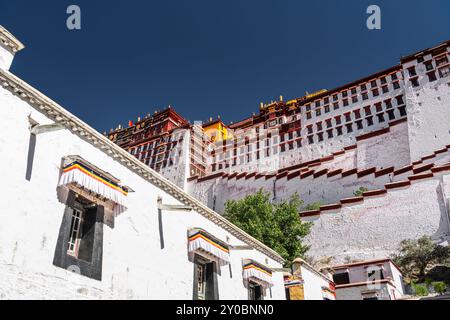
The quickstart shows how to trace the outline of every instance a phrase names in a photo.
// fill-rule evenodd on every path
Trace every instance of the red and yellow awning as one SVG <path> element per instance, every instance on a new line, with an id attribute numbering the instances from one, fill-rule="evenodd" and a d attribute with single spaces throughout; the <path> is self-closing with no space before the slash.
<path id="1" fill-rule="evenodd" d="M 128 191 L 120 185 L 118 180 L 94 166 L 80 157 L 76 156 L 72 156 L 64 159 L 62 171 L 58 185 L 70 187 L 74 185 L 95 194 L 96 197 L 112 202 L 114 207 L 114 212 L 119 213 L 125 210 L 125 200 L 128 194 Z"/>
<path id="2" fill-rule="evenodd" d="M 201 255 L 205 255 L 215 260 L 222 266 L 230 263 L 229 252 L 229 246 L 224 242 L 213 236 L 204 230 L 200 228 L 193 228 L 189 230 L 188 235 L 189 253 L 193 254 L 193 253 L 197 252 L 201 254 Z"/>
<path id="3" fill-rule="evenodd" d="M 265 287 L 273 287 L 272 274 L 272 270 L 269 268 L 255 261 L 250 259 L 243 260 L 243 278 L 246 280 L 256 282 L 260 284 Z"/>

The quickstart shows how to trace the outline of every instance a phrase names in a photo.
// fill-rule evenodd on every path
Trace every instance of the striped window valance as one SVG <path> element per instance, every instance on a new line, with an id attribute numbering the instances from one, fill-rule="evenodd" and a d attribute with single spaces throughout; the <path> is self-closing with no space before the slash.
<path id="1" fill-rule="evenodd" d="M 334 300 L 336 299 L 336 295 L 334 291 L 327 287 L 322 287 L 322 297 L 325 299 Z"/>
<path id="2" fill-rule="evenodd" d="M 292 277 L 288 280 L 285 280 L 284 284 L 286 288 L 288 288 L 303 285 L 304 283 L 303 279 L 296 277 Z"/>
<path id="3" fill-rule="evenodd" d="M 243 262 L 243 279 L 257 283 L 264 287 L 273 287 L 272 274 L 272 270 L 269 268 L 253 260 L 249 259 L 245 259 Z"/>
<path id="4" fill-rule="evenodd" d="M 229 246 L 225 242 L 220 240 L 204 230 L 200 228 L 193 228 L 188 231 L 188 249 L 190 254 L 198 253 L 201 255 L 211 259 L 217 261 L 220 266 L 226 265 L 230 263 L 229 252 Z"/>
<path id="5" fill-rule="evenodd" d="M 78 156 L 69 156 L 64 158 L 63 159 L 63 164 L 62 173 L 59 180 L 58 186 L 64 186 L 77 192 L 85 192 L 91 197 L 99 199 L 100 202 L 110 203 L 112 205 L 114 213 L 118 214 L 126 210 L 125 201 L 128 194 L 128 190 L 120 185 L 120 181 L 109 174 Z"/>

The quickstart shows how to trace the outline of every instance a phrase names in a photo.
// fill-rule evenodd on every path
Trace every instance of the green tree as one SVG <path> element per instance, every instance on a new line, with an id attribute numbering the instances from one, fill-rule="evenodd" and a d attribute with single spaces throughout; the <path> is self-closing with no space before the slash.
<path id="1" fill-rule="evenodd" d="M 224 216 L 231 222 L 280 254 L 286 261 L 286 266 L 290 265 L 291 261 L 298 257 L 304 257 L 309 247 L 303 244 L 302 241 L 309 233 L 311 224 L 302 222 L 298 214 L 298 208 L 304 203 L 297 194 L 293 195 L 290 199 L 275 203 L 270 200 L 270 194 L 265 192 L 261 189 L 256 194 L 250 195 L 240 200 L 233 200 L 227 201 Z"/>
<path id="2" fill-rule="evenodd" d="M 429 292 L 426 286 L 417 284 L 413 282 L 412 285 L 413 291 L 414 289 L 414 294 L 417 296 L 426 296 L 430 293 Z"/>
<path id="3" fill-rule="evenodd" d="M 364 187 L 361 187 L 355 191 L 353 192 L 355 193 L 353 193 L 355 197 L 357 197 L 362 196 L 364 192 L 368 191 L 368 188 Z"/>
<path id="4" fill-rule="evenodd" d="M 403 240 L 400 244 L 400 252 L 392 257 L 394 261 L 401 269 L 407 281 L 412 282 L 412 281 L 420 283 L 426 281 L 426 273 L 433 265 L 445 263 L 450 257 L 450 248 L 442 246 L 433 242 L 430 237 L 424 236 L 418 239 L 411 239 Z"/>
<path id="5" fill-rule="evenodd" d="M 440 295 L 443 295 L 446 291 L 447 286 L 445 282 L 441 282 L 441 281 L 439 282 L 435 282 L 431 283 L 433 284 L 434 291 Z"/>

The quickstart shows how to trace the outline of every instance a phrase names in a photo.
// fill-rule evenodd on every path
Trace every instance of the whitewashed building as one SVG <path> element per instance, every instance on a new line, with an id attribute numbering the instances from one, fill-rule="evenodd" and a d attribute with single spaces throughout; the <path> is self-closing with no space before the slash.
<path id="1" fill-rule="evenodd" d="M 285 299 L 284 279 L 282 271 L 283 259 L 275 252 L 247 234 L 113 143 L 52 100 L 8 71 L 15 53 L 22 49 L 23 45 L 4 29 L 0 27 L 0 171 L 4 183 L 1 189 L 3 204 L 0 213 L 0 299 L 280 299 Z"/>
<path id="2" fill-rule="evenodd" d="M 389 259 L 380 259 L 376 260 L 372 260 L 340 265 L 332 267 L 333 273 L 333 279 L 335 284 L 337 300 L 395 300 L 401 298 L 404 294 L 403 278 L 400 269 Z"/>
<path id="3" fill-rule="evenodd" d="M 356 260 L 382 259 L 397 251 L 402 240 L 419 238 L 426 235 L 438 243 L 450 240 L 450 41 L 446 41 L 402 58 L 395 66 L 330 90 L 325 90 L 286 102 L 280 101 L 261 106 L 259 114 L 231 126 L 244 132 L 229 154 L 245 160 L 234 165 L 222 159 L 230 149 L 221 149 L 225 144 L 219 144 L 215 154 L 217 166 L 211 166 L 211 175 L 190 177 L 187 183 L 188 192 L 217 212 L 222 213 L 228 200 L 238 200 L 261 189 L 270 194 L 272 201 L 283 201 L 297 193 L 305 204 L 320 203 L 319 210 L 299 211 L 303 221 L 312 223 L 312 229 L 306 240 L 310 248 L 308 254 L 317 261 L 332 259 L 332 264 L 344 263 L 347 259 Z"/>
<path id="4" fill-rule="evenodd" d="M 292 268 L 292 273 L 285 274 L 285 279 L 286 295 L 289 300 L 336 300 L 335 286 L 329 273 L 323 273 L 317 270 L 301 258 L 298 258 L 293 261 Z"/>

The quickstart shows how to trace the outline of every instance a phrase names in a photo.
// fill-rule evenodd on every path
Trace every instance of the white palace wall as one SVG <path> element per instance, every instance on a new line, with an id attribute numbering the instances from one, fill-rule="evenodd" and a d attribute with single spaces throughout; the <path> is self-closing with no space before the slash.
<path id="1" fill-rule="evenodd" d="M 371 174 L 358 177 L 356 173 L 346 176 L 341 174 L 330 176 L 326 174 L 316 177 L 312 175 L 303 178 L 298 175 L 292 178 L 287 175 L 280 178 L 275 175 L 259 177 L 242 177 L 238 179 L 219 176 L 215 178 L 193 180 L 188 183 L 188 192 L 201 201 L 218 212 L 223 213 L 226 201 L 241 199 L 262 189 L 270 193 L 273 198 L 277 200 L 287 199 L 296 192 L 306 204 L 316 202 L 320 202 L 324 204 L 332 203 L 344 198 L 353 196 L 353 193 L 361 187 L 372 189 L 382 188 L 385 184 L 393 181 L 389 175 L 376 176 Z M 394 166 L 401 167 L 410 163 L 408 137 L 408 126 L 405 120 L 389 127 L 389 132 L 356 141 L 356 147 L 336 156 L 331 160 L 324 161 L 317 166 L 311 167 L 316 173 L 326 169 L 330 172 L 340 169 L 344 172 L 353 169 L 362 170 L 372 168 L 382 169 Z M 289 172 L 301 171 L 297 169 Z"/>
<path id="2" fill-rule="evenodd" d="M 333 263 L 345 263 L 347 256 L 354 260 L 366 260 L 387 257 L 397 250 L 400 242 L 405 239 L 413 239 L 427 234 L 436 240 L 450 236 L 448 206 L 449 198 L 448 181 L 450 176 L 447 172 L 443 174 L 438 174 L 431 178 L 412 182 L 410 186 L 393 189 L 382 195 L 364 197 L 364 200 L 353 204 L 343 205 L 341 209 L 331 210 L 303 218 L 303 220 L 313 222 L 313 226 L 306 242 L 311 245 L 309 254 L 316 259 L 333 257 Z"/>
<path id="3" fill-rule="evenodd" d="M 408 120 L 408 133 L 411 156 L 411 160 L 415 161 L 422 157 L 427 155 L 438 149 L 443 147 L 450 142 L 450 77 L 439 78 L 434 82 L 430 83 L 424 73 L 424 66 L 418 66 L 414 63 L 408 63 L 404 68 L 415 65 L 419 76 L 420 87 L 414 89 L 409 83 L 405 88 L 407 104 Z"/>
<path id="4" fill-rule="evenodd" d="M 187 229 L 200 226 L 217 237 L 234 245 L 242 245 L 248 242 L 242 233 L 231 233 L 230 228 L 221 227 L 198 209 L 188 212 L 163 212 L 163 235 L 166 246 L 161 250 L 158 225 L 157 197 L 161 196 L 165 204 L 183 204 L 166 191 L 163 184 L 158 186 L 146 180 L 86 139 L 66 129 L 38 134 L 31 181 L 25 179 L 30 132 L 29 118 L 43 125 L 54 122 L 17 95 L 13 95 L 9 90 L 0 87 L 0 150 L 1 154 L 0 173 L 3 183 L 1 198 L 3 203 L 0 215 L 0 299 L 193 299 L 193 263 L 188 260 L 187 241 Z M 68 155 L 78 155 L 120 179 L 134 190 L 128 197 L 128 209 L 117 217 L 113 227 L 104 225 L 102 281 L 97 281 L 54 266 L 52 262 L 65 205 L 59 202 L 57 196 L 57 187 L 61 166 L 61 158 Z M 273 268 L 281 268 L 281 263 L 260 250 L 231 251 L 231 267 L 222 267 L 218 279 L 220 299 L 247 299 L 247 291 L 243 284 L 242 269 L 242 258 L 251 258 Z M 273 278 L 275 285 L 264 299 L 285 299 L 282 272 L 275 272 Z M 15 77 L 0 69 L 0 77 L 3 84 Z"/>

